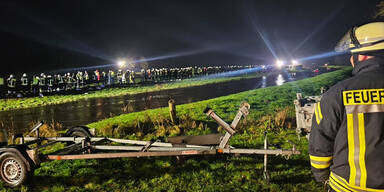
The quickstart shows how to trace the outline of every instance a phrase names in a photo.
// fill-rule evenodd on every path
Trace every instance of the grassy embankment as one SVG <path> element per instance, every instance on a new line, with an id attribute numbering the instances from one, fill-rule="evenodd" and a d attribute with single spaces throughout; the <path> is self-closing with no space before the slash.
<path id="1" fill-rule="evenodd" d="M 167 108 L 150 110 L 123 115 L 90 124 L 89 126 L 97 129 L 100 135 L 138 139 L 147 139 L 165 137 L 172 135 L 192 135 L 205 134 L 220 129 L 216 124 L 202 113 L 203 109 L 209 105 L 224 119 L 230 122 L 237 111 L 239 104 L 243 101 L 248 101 L 251 105 L 250 115 L 239 125 L 238 134 L 232 138 L 231 145 L 236 147 L 253 148 L 262 148 L 263 138 L 263 132 L 267 130 L 272 148 L 290 148 L 286 141 L 290 140 L 295 143 L 302 154 L 286 160 L 282 157 L 269 156 L 269 168 L 271 176 L 271 183 L 267 185 L 262 176 L 263 156 L 238 156 L 193 157 L 188 158 L 182 163 L 171 157 L 154 158 L 99 160 L 56 161 L 44 163 L 41 168 L 37 169 L 30 185 L 20 188 L 25 191 L 185 191 L 322 191 L 322 185 L 314 181 L 310 170 L 307 149 L 307 140 L 303 138 L 299 140 L 295 134 L 294 109 L 292 103 L 297 91 L 303 92 L 306 96 L 318 94 L 321 86 L 329 87 L 340 80 L 348 77 L 351 69 L 347 68 L 308 79 L 287 83 L 283 85 L 253 90 L 199 102 L 177 106 L 180 125 L 172 125 L 169 121 Z"/>
<path id="2" fill-rule="evenodd" d="M 188 79 L 180 81 L 171 82 L 153 85 L 135 87 L 117 88 L 110 88 L 97 91 L 93 91 L 86 94 L 62 95 L 57 95 L 41 97 L 24 98 L 12 99 L 0 99 L 0 111 L 5 111 L 15 109 L 22 109 L 40 106 L 51 105 L 72 102 L 81 100 L 85 99 L 96 98 L 101 98 L 112 97 L 135 94 L 158 91 L 162 90 L 166 90 L 190 87 L 196 86 L 200 86 L 208 84 L 220 83 L 225 82 L 245 79 L 250 78 L 255 78 L 264 75 L 260 73 L 250 73 L 248 74 L 244 74 L 240 76 L 234 77 L 224 77 L 213 79 L 204 79 L 199 78 L 195 79 Z"/>

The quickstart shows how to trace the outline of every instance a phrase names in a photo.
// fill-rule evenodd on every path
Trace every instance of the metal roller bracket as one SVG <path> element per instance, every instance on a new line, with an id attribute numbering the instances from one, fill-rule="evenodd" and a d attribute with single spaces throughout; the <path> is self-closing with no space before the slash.
<path id="1" fill-rule="evenodd" d="M 230 125 L 229 125 L 217 115 L 215 113 L 212 109 L 208 108 L 206 108 L 204 112 L 213 119 L 226 130 L 226 133 L 224 137 L 222 138 L 220 143 L 219 146 L 220 149 L 226 148 L 230 147 L 228 145 L 229 140 L 236 132 L 235 130 L 242 116 L 246 117 L 249 113 L 250 106 L 247 102 L 243 102 L 241 105 L 240 109 L 239 109 L 237 114 Z"/>

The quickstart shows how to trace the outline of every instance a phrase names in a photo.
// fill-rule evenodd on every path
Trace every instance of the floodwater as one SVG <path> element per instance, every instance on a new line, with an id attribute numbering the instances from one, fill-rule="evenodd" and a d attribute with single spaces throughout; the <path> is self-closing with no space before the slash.
<path id="1" fill-rule="evenodd" d="M 43 121 L 50 124 L 55 123 L 60 123 L 64 128 L 78 125 L 82 125 L 125 113 L 134 112 L 150 109 L 168 106 L 168 100 L 171 98 L 175 100 L 177 104 L 182 104 L 194 102 L 213 98 L 241 92 L 253 89 L 271 86 L 278 86 L 288 82 L 306 78 L 316 75 L 310 72 L 308 73 L 302 73 L 298 74 L 294 77 L 289 73 L 273 74 L 257 78 L 247 79 L 237 81 L 233 81 L 216 84 L 210 84 L 202 86 L 177 89 L 152 92 L 108 98 L 100 98 L 83 100 L 75 102 L 49 106 L 45 106 L 28 109 L 23 109 L 0 112 L 0 127 L 6 129 L 12 134 L 23 132 L 31 129 L 33 122 Z"/>

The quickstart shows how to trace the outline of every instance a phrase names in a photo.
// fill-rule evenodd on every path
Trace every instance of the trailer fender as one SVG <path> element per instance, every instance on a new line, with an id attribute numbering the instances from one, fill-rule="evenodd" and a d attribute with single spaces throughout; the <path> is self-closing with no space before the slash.
<path id="1" fill-rule="evenodd" d="M 35 166 L 33 162 L 29 157 L 27 153 L 26 149 L 22 149 L 18 147 L 11 146 L 7 146 L 9 147 L 0 148 L 0 156 L 4 153 L 8 152 L 16 154 L 24 163 L 25 164 L 28 171 L 32 171 Z"/>
<path id="2" fill-rule="evenodd" d="M 87 137 L 92 137 L 93 135 L 90 131 L 88 127 L 86 126 L 76 126 L 71 128 L 66 131 L 65 136 L 70 136 Z"/>

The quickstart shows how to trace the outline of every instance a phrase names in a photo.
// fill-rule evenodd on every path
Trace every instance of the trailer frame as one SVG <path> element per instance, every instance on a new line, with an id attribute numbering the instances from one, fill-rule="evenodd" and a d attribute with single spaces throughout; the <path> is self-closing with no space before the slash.
<path id="1" fill-rule="evenodd" d="M 4 146 L 0 148 L 0 176 L 7 186 L 16 187 L 20 185 L 26 180 L 26 176 L 30 173 L 44 161 L 59 160 L 90 159 L 105 159 L 116 158 L 139 157 L 182 156 L 209 155 L 229 154 L 246 155 L 264 155 L 264 178 L 269 182 L 270 177 L 267 169 L 268 155 L 277 155 L 288 156 L 300 154 L 294 145 L 291 150 L 279 149 L 268 149 L 267 132 L 264 133 L 264 149 L 249 149 L 235 148 L 229 145 L 229 140 L 236 132 L 236 128 L 242 117 L 246 117 L 249 113 L 250 105 L 247 103 L 243 103 L 234 119 L 230 125 L 223 120 L 210 108 L 206 108 L 204 112 L 226 130 L 225 136 L 220 137 L 220 141 L 208 141 L 217 144 L 207 145 L 192 144 L 184 140 L 180 143 L 162 142 L 158 140 L 144 141 L 92 136 L 89 130 L 85 126 L 75 127 L 67 131 L 67 134 L 62 137 L 41 137 L 39 128 L 43 125 L 43 122 L 38 123 L 27 136 L 20 135 L 15 135 L 12 139 L 14 145 Z M 39 153 L 46 147 L 64 142 L 68 145 L 63 148 L 48 154 Z M 185 138 L 193 138 L 194 142 L 203 139 L 218 138 L 217 135 L 203 135 L 199 136 L 188 136 Z M 15 144 L 17 140 L 20 144 Z M 2 158 L 5 154 L 7 158 Z M 31 136 L 33 132 L 35 136 Z"/>

